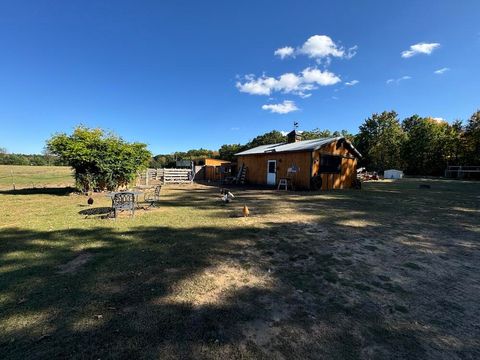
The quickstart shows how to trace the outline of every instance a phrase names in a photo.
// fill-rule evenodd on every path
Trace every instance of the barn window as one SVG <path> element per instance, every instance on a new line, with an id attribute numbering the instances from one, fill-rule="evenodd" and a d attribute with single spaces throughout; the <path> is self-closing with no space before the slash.
<path id="1" fill-rule="evenodd" d="M 341 172 L 341 157 L 332 155 L 321 155 L 320 160 L 320 164 L 319 173 L 337 173 L 337 174 Z"/>

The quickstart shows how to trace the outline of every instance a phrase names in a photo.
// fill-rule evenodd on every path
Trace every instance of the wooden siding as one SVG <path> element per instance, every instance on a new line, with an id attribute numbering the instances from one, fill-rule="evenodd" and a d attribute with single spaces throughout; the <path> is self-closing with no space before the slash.
<path id="1" fill-rule="evenodd" d="M 342 156 L 341 169 L 340 174 L 321 174 L 322 180 L 322 190 L 350 188 L 353 180 L 356 178 L 356 170 L 357 160 L 351 152 L 346 148 L 342 146 L 337 146 L 337 143 L 332 143 L 313 153 L 312 177 L 316 176 L 319 172 L 320 156 L 322 154 L 335 155 Z"/>
<path id="2" fill-rule="evenodd" d="M 322 190 L 350 188 L 353 180 L 356 178 L 356 172 L 357 160 L 353 153 L 347 148 L 336 142 L 326 146 L 319 150 L 313 152 L 309 151 L 277 153 L 257 154 L 238 156 L 238 168 L 243 164 L 248 168 L 246 176 L 247 183 L 264 185 L 267 184 L 267 160 L 277 160 L 277 167 L 276 184 L 282 178 L 287 177 L 287 170 L 294 164 L 299 170 L 294 179 L 295 184 L 297 188 L 311 189 L 311 178 L 315 176 L 319 173 L 320 159 L 321 154 L 337 155 L 342 157 L 341 166 L 341 172 L 338 174 L 321 174 L 322 180 Z"/>
<path id="3" fill-rule="evenodd" d="M 294 178 L 295 186 L 299 188 L 310 188 L 310 182 L 311 172 L 310 174 L 312 156 L 312 152 L 293 152 L 289 153 L 273 153 L 238 156 L 238 165 L 239 169 L 243 162 L 247 168 L 246 179 L 248 183 L 262 185 L 267 183 L 267 160 L 276 160 L 277 171 L 276 182 L 278 184 L 279 179 L 287 177 L 287 170 L 294 165 L 299 169 Z"/>
<path id="4" fill-rule="evenodd" d="M 207 166 L 220 166 L 223 164 L 230 164 L 230 162 L 225 160 L 217 159 L 205 158 L 204 161 L 204 165 Z"/>

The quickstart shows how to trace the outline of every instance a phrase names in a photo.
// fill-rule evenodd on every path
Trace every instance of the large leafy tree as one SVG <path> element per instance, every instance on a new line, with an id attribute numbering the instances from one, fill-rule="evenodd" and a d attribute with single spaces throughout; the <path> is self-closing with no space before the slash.
<path id="1" fill-rule="evenodd" d="M 465 163 L 469 165 L 480 165 L 480 110 L 477 110 L 470 118 L 467 123 L 465 127 Z"/>
<path id="2" fill-rule="evenodd" d="M 47 143 L 47 149 L 50 153 L 58 156 L 75 170 L 75 178 L 78 186 L 87 191 L 94 189 L 107 189 L 112 190 L 127 184 L 134 179 L 138 171 L 145 168 L 152 155 L 143 143 L 129 143 L 114 134 L 107 133 L 100 129 L 92 129 L 79 125 L 70 136 L 64 133 L 54 135 Z"/>
<path id="3" fill-rule="evenodd" d="M 344 137 L 351 141 L 353 140 L 354 136 L 346 130 L 337 131 L 333 131 L 333 132 L 327 129 L 323 130 L 317 128 L 310 131 L 302 131 L 301 136 L 302 140 L 311 140 L 320 138 L 337 137 L 343 136 Z"/>
<path id="4" fill-rule="evenodd" d="M 363 155 L 362 164 L 374 170 L 381 171 L 390 168 L 402 168 L 403 162 L 401 156 L 401 148 L 405 138 L 405 134 L 399 122 L 397 113 L 394 111 L 385 111 L 380 114 L 375 113 L 370 117 L 366 119 L 359 129 L 359 133 L 355 138 L 355 144 L 357 148 Z"/>
<path id="5" fill-rule="evenodd" d="M 422 118 L 417 115 L 404 119 L 402 126 L 406 134 L 406 138 L 403 144 L 401 153 L 405 163 L 405 169 L 408 174 L 437 175 L 442 175 L 449 161 L 458 158 L 458 144 L 460 135 L 459 130 L 458 123 L 451 125 L 444 121 L 430 118 Z"/>
<path id="6" fill-rule="evenodd" d="M 280 143 L 288 141 L 286 135 L 283 135 L 280 131 L 274 130 L 261 135 L 257 136 L 246 144 L 244 147 L 248 149 L 263 145 L 266 145 Z"/>
<path id="7" fill-rule="evenodd" d="M 219 151 L 219 155 L 220 159 L 224 160 L 233 161 L 235 158 L 235 154 L 244 150 L 246 146 L 239 144 L 225 144 L 220 147 Z"/>

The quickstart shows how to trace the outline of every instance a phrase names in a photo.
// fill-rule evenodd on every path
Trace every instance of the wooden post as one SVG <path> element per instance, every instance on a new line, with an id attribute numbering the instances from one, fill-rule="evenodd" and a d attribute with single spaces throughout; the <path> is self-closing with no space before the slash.
<path id="1" fill-rule="evenodd" d="M 15 185 L 13 173 L 13 170 L 11 170 L 11 174 L 12 182 L 13 189 L 15 192 L 16 188 L 15 190 Z"/>

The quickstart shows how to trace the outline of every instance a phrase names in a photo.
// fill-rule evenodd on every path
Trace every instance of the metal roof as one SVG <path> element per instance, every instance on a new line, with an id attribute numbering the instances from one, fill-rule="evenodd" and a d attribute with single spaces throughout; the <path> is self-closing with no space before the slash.
<path id="1" fill-rule="evenodd" d="M 237 153 L 235 156 L 250 155 L 259 154 L 274 153 L 287 152 L 310 151 L 314 151 L 319 149 L 324 146 L 341 139 L 345 139 L 346 143 L 351 147 L 352 151 L 359 157 L 361 157 L 361 155 L 353 146 L 350 142 L 343 137 L 332 137 L 330 138 L 322 138 L 310 140 L 299 141 L 292 143 L 281 143 L 265 145 L 260 146 Z"/>

